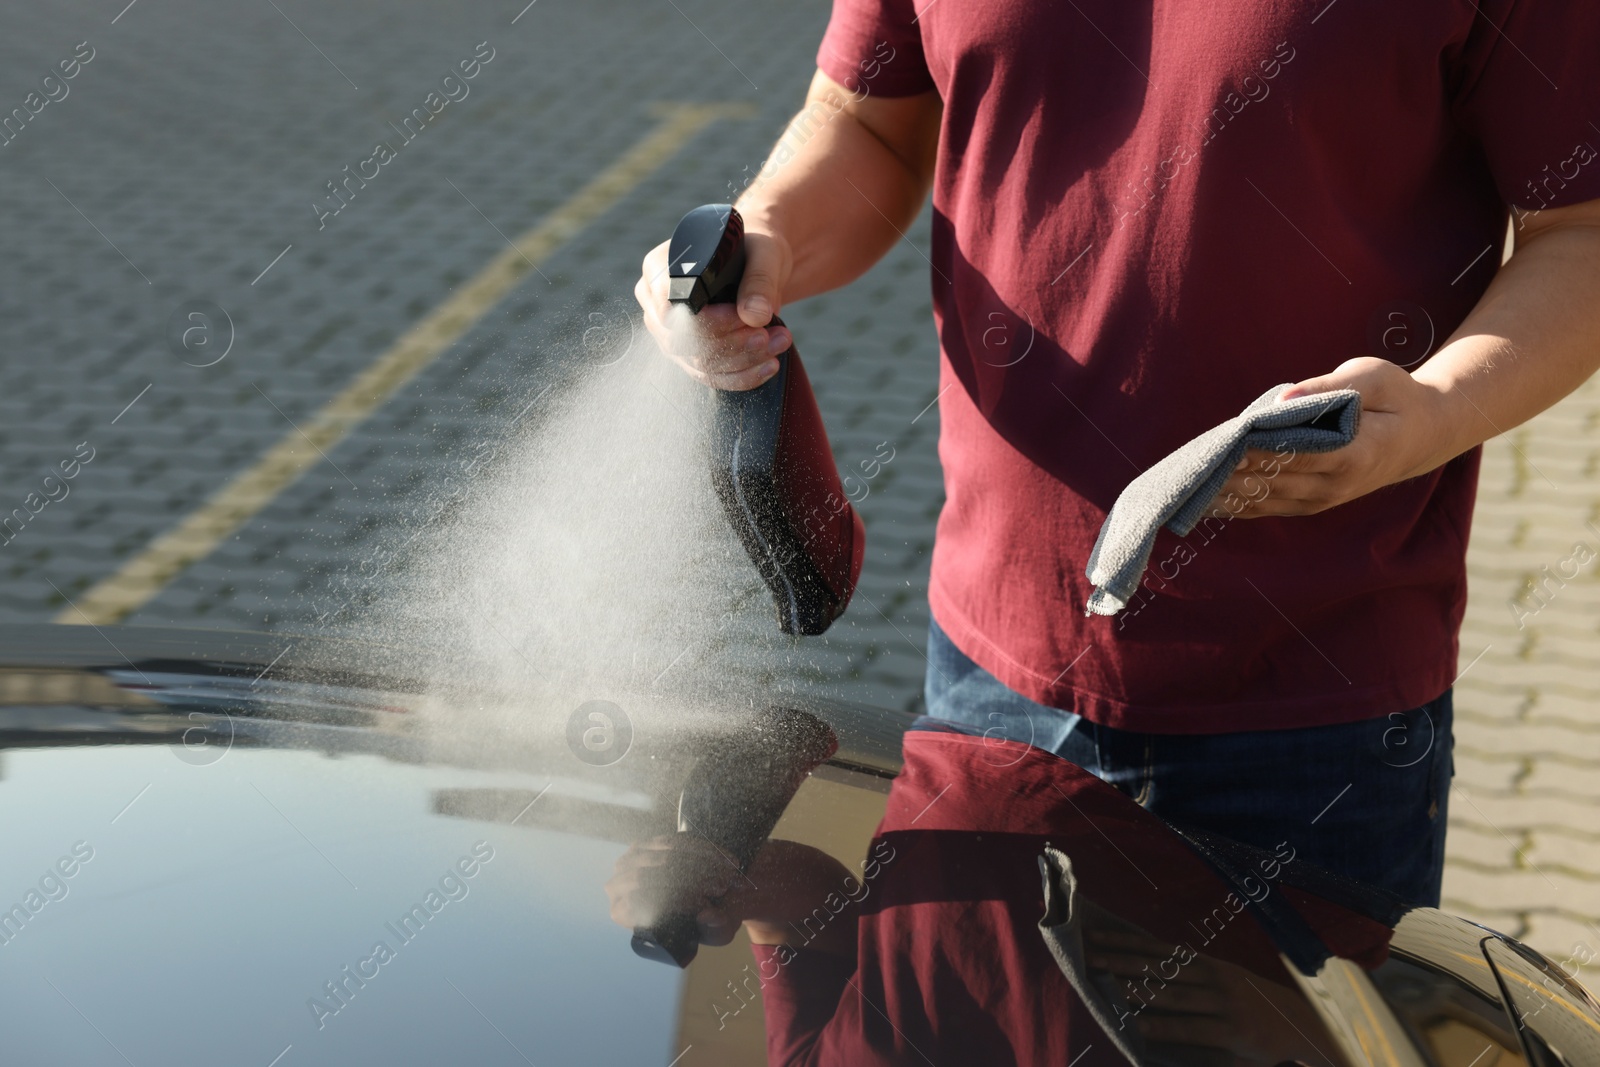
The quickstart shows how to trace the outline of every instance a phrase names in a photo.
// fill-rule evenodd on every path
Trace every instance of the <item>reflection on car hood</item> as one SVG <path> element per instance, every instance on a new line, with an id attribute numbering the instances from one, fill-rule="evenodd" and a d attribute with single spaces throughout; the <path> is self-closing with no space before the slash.
<path id="1" fill-rule="evenodd" d="M 434 692 L 413 652 L 275 635 L 0 627 L 0 800 L 7 814 L 0 887 L 0 1021 L 16 1061 L 255 1062 L 757 1063 L 773 1052 L 802 1063 L 1038 1062 L 1458 1064 L 1488 1049 L 1532 1063 L 1600 1063 L 1595 1002 L 1544 959 L 1487 930 L 1326 876 L 1293 857 L 1167 826 L 1081 769 L 1031 748 L 999 761 L 989 741 L 916 731 L 906 715 L 846 704 L 740 695 L 690 714 L 664 701 L 514 707 L 511 719 L 474 716 L 476 695 Z M 843 865 L 858 888 L 818 900 L 785 946 L 725 945 L 673 944 L 668 923 L 637 930 L 614 923 L 604 888 L 630 844 L 706 839 L 743 872 L 769 838 Z M 857 957 L 828 956 L 809 931 L 836 920 L 860 924 Z"/>

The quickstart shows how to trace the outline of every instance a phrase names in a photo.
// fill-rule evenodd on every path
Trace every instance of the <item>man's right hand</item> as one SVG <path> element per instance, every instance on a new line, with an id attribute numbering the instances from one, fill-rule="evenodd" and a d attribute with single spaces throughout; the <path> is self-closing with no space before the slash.
<path id="1" fill-rule="evenodd" d="M 660 243 L 645 257 L 635 295 L 643 311 L 644 323 L 662 351 L 700 382 L 716 388 L 737 391 L 753 389 L 772 377 L 778 370 L 777 356 L 792 346 L 791 336 L 784 326 L 768 326 L 781 304 L 781 293 L 793 263 L 788 244 L 780 235 L 747 231 L 745 237 L 746 263 L 736 305 L 707 305 L 697 315 L 668 303 L 668 242 Z"/>
<path id="2" fill-rule="evenodd" d="M 850 92 L 818 70 L 802 109 L 737 205 L 745 224 L 746 264 L 736 305 L 711 305 L 695 316 L 668 304 L 667 244 L 660 244 L 646 256 L 635 292 L 647 327 L 662 351 L 698 380 L 716 388 L 739 391 L 757 387 L 778 371 L 777 356 L 792 345 L 787 329 L 769 325 L 785 300 L 792 302 L 845 285 L 866 271 L 899 239 L 917 216 L 931 183 L 942 111 L 939 95 L 931 91 L 908 97 L 875 97 L 867 80 Z"/>

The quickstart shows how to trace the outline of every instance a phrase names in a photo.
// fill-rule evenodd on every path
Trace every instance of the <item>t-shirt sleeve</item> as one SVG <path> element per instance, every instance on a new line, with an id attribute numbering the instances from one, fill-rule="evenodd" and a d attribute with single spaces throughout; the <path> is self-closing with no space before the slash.
<path id="1" fill-rule="evenodd" d="M 763 1012 L 766 1024 L 769 1062 L 793 1067 L 830 1062 L 825 1050 L 856 1029 L 849 1001 L 841 999 L 856 969 L 855 961 L 817 951 L 786 949 L 775 946 L 751 945 L 762 977 Z"/>
<path id="2" fill-rule="evenodd" d="M 821 71 L 853 93 L 893 97 L 912 96 L 936 88 L 925 60 L 914 0 L 834 0 L 829 24 L 818 53 L 817 64 Z"/>
<path id="3" fill-rule="evenodd" d="M 1565 206 L 1600 197 L 1600 61 L 1600 4 L 1590 0 L 1486 0 L 1451 70 L 1456 120 L 1479 140 L 1501 195 L 1510 204 L 1527 209 Z"/>

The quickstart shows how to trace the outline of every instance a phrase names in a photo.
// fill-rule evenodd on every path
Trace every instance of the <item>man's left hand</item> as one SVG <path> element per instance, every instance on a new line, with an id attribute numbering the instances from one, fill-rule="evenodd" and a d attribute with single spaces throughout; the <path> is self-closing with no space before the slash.
<path id="1" fill-rule="evenodd" d="M 1315 514 L 1389 485 L 1426 473 L 1450 457 L 1441 453 L 1443 408 L 1439 391 L 1414 379 L 1411 374 L 1387 360 L 1363 357 L 1346 361 L 1329 374 L 1295 383 L 1280 396 L 1285 399 L 1342 389 L 1356 389 L 1362 396 L 1362 411 L 1357 435 L 1349 445 L 1332 452 L 1284 456 L 1268 451 L 1251 449 L 1219 494 L 1214 514 L 1250 518 Z"/>

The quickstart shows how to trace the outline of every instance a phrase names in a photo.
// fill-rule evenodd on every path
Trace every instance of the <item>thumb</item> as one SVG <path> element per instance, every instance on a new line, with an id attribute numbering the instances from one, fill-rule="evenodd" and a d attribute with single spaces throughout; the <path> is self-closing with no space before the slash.
<path id="1" fill-rule="evenodd" d="M 1368 357 L 1361 357 L 1343 362 L 1330 373 L 1298 382 L 1283 391 L 1279 396 L 1280 402 L 1300 397 L 1348 389 L 1354 389 L 1362 393 L 1364 401 L 1379 391 L 1385 383 L 1383 371 L 1394 366 L 1386 361 Z"/>
<path id="2" fill-rule="evenodd" d="M 746 326 L 759 328 L 767 325 L 781 307 L 781 288 L 788 275 L 788 254 L 786 245 L 772 235 L 759 233 L 746 233 L 746 263 L 737 298 L 737 310 L 740 318 Z"/>

